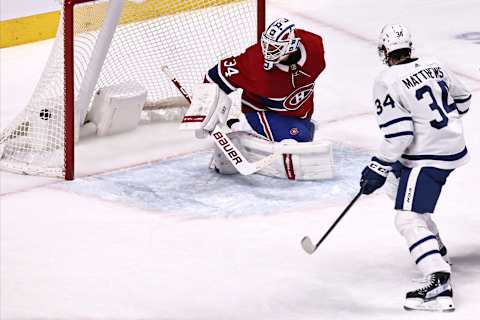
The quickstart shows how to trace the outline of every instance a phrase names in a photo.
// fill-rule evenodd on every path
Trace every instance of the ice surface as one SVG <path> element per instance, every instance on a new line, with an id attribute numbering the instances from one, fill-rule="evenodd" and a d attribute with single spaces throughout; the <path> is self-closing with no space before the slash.
<path id="1" fill-rule="evenodd" d="M 176 212 L 181 215 L 216 216 L 241 216 L 272 213 L 296 209 L 300 205 L 304 206 L 311 202 L 336 203 L 349 198 L 358 190 L 358 178 L 363 167 L 367 164 L 370 156 L 366 153 L 337 145 L 334 149 L 334 157 L 336 165 L 336 178 L 322 181 L 305 181 L 294 183 L 290 181 L 258 175 L 246 176 L 237 175 L 223 176 L 207 169 L 211 155 L 210 153 L 200 153 L 110 174 L 78 179 L 72 183 L 58 185 L 59 188 L 111 201 L 117 201 L 144 209 L 165 212 Z"/>
<path id="2" fill-rule="evenodd" d="M 20 17 L 28 16 L 36 14 L 40 14 L 53 11 L 60 9 L 60 1 L 56 0 L 33 1 L 29 0 L 3 0 L 0 6 L 0 20 L 4 20 L 13 19 Z"/>
<path id="3" fill-rule="evenodd" d="M 267 21 L 282 15 L 291 18 L 301 27 L 320 33 L 325 42 L 327 67 L 316 84 L 316 119 L 320 125 L 316 136 L 346 146 L 340 159 L 340 178 L 334 182 L 294 183 L 263 177 L 220 177 L 206 170 L 209 144 L 177 131 L 175 124 L 155 124 L 143 126 L 128 134 L 83 141 L 76 147 L 77 181 L 70 183 L 0 173 L 0 319 L 148 319 L 230 320 L 411 319 L 477 319 L 480 310 L 480 217 L 477 191 L 480 179 L 480 131 L 478 127 L 480 83 L 479 69 L 480 44 L 457 35 L 479 32 L 480 2 L 476 0 L 334 1 L 268 1 Z M 394 228 L 393 202 L 381 194 L 361 197 L 313 256 L 305 254 L 298 243 L 307 234 L 316 242 L 342 211 L 357 186 L 358 175 L 368 151 L 374 150 L 380 138 L 370 100 L 374 76 L 383 68 L 376 54 L 375 41 L 382 24 L 402 21 L 412 30 L 417 55 L 433 55 L 444 61 L 473 91 L 472 107 L 464 122 L 471 163 L 453 172 L 445 186 L 434 215 L 452 259 L 456 311 L 452 314 L 404 312 L 401 306 L 405 292 L 412 288 L 411 279 L 419 276 L 408 256 L 408 249 Z M 1 126 L 21 109 L 35 83 L 48 50 L 46 42 L 0 50 Z M 195 203 L 175 203 L 174 197 L 195 198 Z M 232 201 L 243 206 L 229 208 L 223 197 L 226 192 Z"/>

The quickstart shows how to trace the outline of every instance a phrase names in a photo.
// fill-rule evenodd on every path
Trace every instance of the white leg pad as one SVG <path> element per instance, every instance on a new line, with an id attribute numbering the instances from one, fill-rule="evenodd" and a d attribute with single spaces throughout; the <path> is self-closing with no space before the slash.
<path id="1" fill-rule="evenodd" d="M 217 145 L 215 145 L 209 167 L 215 170 L 219 173 L 227 175 L 235 174 L 239 173 L 237 170 L 224 153 Z M 240 144 L 239 142 L 238 135 L 234 133 L 228 133 L 227 135 L 231 140 L 234 145 L 238 148 Z"/>
<path id="2" fill-rule="evenodd" d="M 271 165 L 259 171 L 259 174 L 281 178 L 286 178 L 292 180 L 316 180 L 329 179 L 333 178 L 335 174 L 332 147 L 331 143 L 327 141 L 305 142 L 300 143 L 293 140 L 285 140 L 281 142 L 274 142 L 259 138 L 254 135 L 248 134 L 244 134 L 241 139 L 242 146 L 247 157 L 256 160 L 276 152 L 279 156 Z"/>
<path id="3" fill-rule="evenodd" d="M 329 179 L 334 177 L 334 163 L 331 143 L 327 142 L 310 142 L 300 143 L 293 141 L 272 142 L 253 134 L 245 132 L 233 132 L 228 134 L 234 144 L 245 156 L 250 161 L 257 161 L 274 153 L 279 154 L 274 162 L 257 173 L 273 177 L 284 178 L 292 180 L 314 180 Z M 220 173 L 229 174 L 237 172 L 220 151 L 216 149 L 213 156 L 211 167 L 215 167 Z"/>

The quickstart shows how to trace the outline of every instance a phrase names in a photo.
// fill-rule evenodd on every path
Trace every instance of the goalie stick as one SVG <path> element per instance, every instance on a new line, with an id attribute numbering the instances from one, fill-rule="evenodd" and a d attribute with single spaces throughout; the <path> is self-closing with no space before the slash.
<path id="1" fill-rule="evenodd" d="M 360 197 L 363 191 L 362 187 L 357 194 L 331 226 L 328 230 L 318 242 L 314 245 L 310 237 L 306 236 L 301 240 L 301 243 L 303 250 L 309 254 L 313 254 L 317 249 L 320 245 L 343 217 L 350 209 L 353 205 Z"/>
<path id="2" fill-rule="evenodd" d="M 275 160 L 276 153 L 269 155 L 264 158 L 254 162 L 249 162 L 246 158 L 235 146 L 224 130 L 221 127 L 217 126 L 210 134 L 214 142 L 240 174 L 245 175 L 250 175 L 270 165 Z M 191 97 L 185 89 L 172 73 L 167 66 L 162 66 L 161 69 L 164 73 L 177 88 L 189 103 L 191 103 Z"/>

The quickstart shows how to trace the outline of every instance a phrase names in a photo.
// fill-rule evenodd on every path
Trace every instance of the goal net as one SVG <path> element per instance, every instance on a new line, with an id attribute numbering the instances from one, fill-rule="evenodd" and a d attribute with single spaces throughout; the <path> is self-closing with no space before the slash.
<path id="1" fill-rule="evenodd" d="M 73 179 L 74 141 L 78 140 L 79 130 L 91 106 L 94 94 L 101 88 L 135 82 L 146 88 L 147 96 L 144 109 L 156 109 L 178 104 L 183 101 L 175 87 L 162 72 L 162 67 L 166 66 L 190 93 L 193 85 L 202 82 L 205 73 L 221 58 L 239 53 L 256 42 L 264 26 L 265 0 L 113 0 L 107 1 L 72 0 L 65 1 L 55 41 L 46 66 L 30 100 L 24 111 L 0 134 L 0 169 L 27 174 L 63 177 L 67 179 Z"/>

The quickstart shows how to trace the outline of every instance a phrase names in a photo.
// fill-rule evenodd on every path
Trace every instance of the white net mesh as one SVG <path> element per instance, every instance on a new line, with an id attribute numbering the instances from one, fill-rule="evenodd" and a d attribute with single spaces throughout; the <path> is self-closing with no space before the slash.
<path id="1" fill-rule="evenodd" d="M 142 2 L 125 2 L 115 31 L 105 59 L 93 51 L 104 44 L 96 44 L 106 16 L 110 14 L 107 1 L 97 1 L 75 6 L 74 21 L 74 55 L 75 95 L 76 99 L 75 114 L 77 127 L 84 118 L 96 89 L 133 80 L 145 87 L 148 92 L 146 108 L 156 107 L 164 101 L 180 101 L 178 91 L 161 70 L 162 65 L 167 65 L 186 89 L 191 92 L 193 85 L 203 81 L 203 76 L 220 58 L 239 53 L 257 40 L 257 0 L 146 0 Z M 64 149 L 64 82 L 63 27 L 61 23 L 52 52 L 39 82 L 25 110 L 0 136 L 0 168 L 23 173 L 63 177 L 65 160 Z M 95 68 L 91 61 L 96 61 L 102 69 L 99 75 L 89 69 Z"/>

